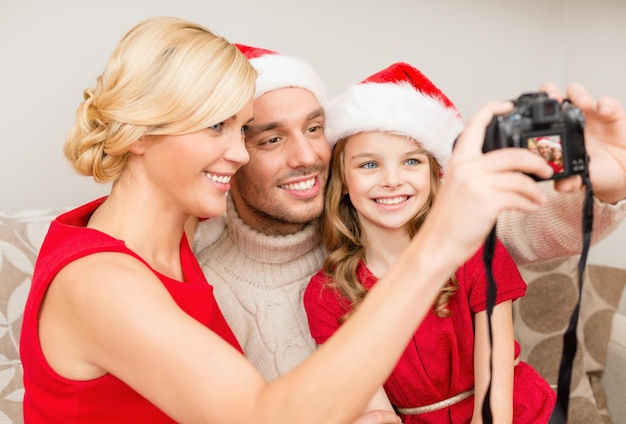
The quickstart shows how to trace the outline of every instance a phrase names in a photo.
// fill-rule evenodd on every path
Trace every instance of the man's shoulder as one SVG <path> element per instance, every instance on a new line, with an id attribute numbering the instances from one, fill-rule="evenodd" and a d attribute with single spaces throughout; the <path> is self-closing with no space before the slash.
<path id="1" fill-rule="evenodd" d="M 225 230 L 226 225 L 224 216 L 220 216 L 209 219 L 201 220 L 198 224 L 194 235 L 193 244 L 193 250 L 196 255 L 207 247 L 215 243 L 223 233 Z"/>

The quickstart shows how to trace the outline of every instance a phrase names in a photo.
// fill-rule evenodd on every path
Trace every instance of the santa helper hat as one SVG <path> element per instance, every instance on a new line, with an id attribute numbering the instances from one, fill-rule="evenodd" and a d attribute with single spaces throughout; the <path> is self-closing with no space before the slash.
<path id="1" fill-rule="evenodd" d="M 267 92 L 283 88 L 293 87 L 305 89 L 313 93 L 321 106 L 325 106 L 328 98 L 325 84 L 309 63 L 297 57 L 282 55 L 274 51 L 240 44 L 234 45 L 246 56 L 258 73 L 256 81 L 256 90 L 254 96 L 254 100 Z"/>
<path id="2" fill-rule="evenodd" d="M 548 138 L 546 137 L 540 137 L 536 139 L 536 143 L 538 146 L 541 145 L 545 145 L 551 147 L 552 147 L 553 142 Z"/>
<path id="3" fill-rule="evenodd" d="M 407 63 L 397 62 L 369 77 L 360 83 L 351 86 L 339 96 L 330 101 L 326 109 L 326 118 L 325 133 L 332 146 L 339 140 L 361 132 L 380 131 L 414 138 L 430 154 L 434 156 L 443 172 L 450 157 L 455 139 L 463 129 L 463 122 L 457 109 L 444 93 L 440 90 L 421 72 Z"/>

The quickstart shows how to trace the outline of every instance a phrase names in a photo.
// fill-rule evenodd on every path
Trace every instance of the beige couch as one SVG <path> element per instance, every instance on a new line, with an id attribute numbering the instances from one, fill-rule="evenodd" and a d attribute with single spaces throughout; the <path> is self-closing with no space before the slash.
<path id="1" fill-rule="evenodd" d="M 608 423 L 626 423 L 626 297 L 624 287 L 626 280 L 626 270 L 590 265 L 586 274 L 584 300 L 579 328 L 580 352 L 575 362 L 569 423 Z M 29 288 L 36 255 L 50 222 L 61 211 L 55 210 L 38 210 L 9 215 L 0 213 L 0 423 L 22 423 L 21 401 L 23 396 L 22 371 L 19 355 L 19 337 L 22 312 Z M 516 332 L 522 346 L 523 358 L 532 364 L 552 383 L 556 380 L 561 346 L 560 333 L 566 326 L 575 297 L 576 257 L 525 267 L 521 270 L 529 286 L 527 296 L 517 302 L 514 307 Z"/>

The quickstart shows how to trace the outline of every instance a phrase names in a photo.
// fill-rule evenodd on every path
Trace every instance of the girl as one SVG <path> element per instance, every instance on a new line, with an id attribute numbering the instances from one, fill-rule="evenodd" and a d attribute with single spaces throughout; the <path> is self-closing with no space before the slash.
<path id="1" fill-rule="evenodd" d="M 327 107 L 327 134 L 330 142 L 335 143 L 322 225 L 323 239 L 329 253 L 322 269 L 312 278 L 303 298 L 311 331 L 318 344 L 324 343 L 342 324 L 350 322 L 379 280 L 389 275 L 391 265 L 401 253 L 420 233 L 434 209 L 433 205 L 442 185 L 442 178 L 455 138 L 462 124 L 453 104 L 418 70 L 404 63 L 396 63 L 349 89 Z M 481 408 L 489 380 L 490 351 L 486 314 L 486 281 L 481 249 L 451 276 L 407 346 L 384 388 L 405 423 L 482 423 Z M 511 302 L 525 293 L 525 285 L 514 263 L 503 246 L 497 242 L 493 270 L 498 286 L 497 304 L 493 314 L 493 373 L 491 403 L 495 422 L 541 423 L 548 421 L 555 399 L 552 389 L 528 364 L 517 362 L 517 346 L 513 338 Z M 446 254 L 437 247 L 430 252 L 433 261 Z M 413 274 L 413 281 L 417 285 L 423 281 L 421 274 Z M 387 336 L 377 340 L 383 345 L 391 339 Z M 384 407 L 384 400 L 371 403 Z"/>
<path id="2" fill-rule="evenodd" d="M 39 254 L 23 319 L 21 346 L 25 385 L 24 408 L 25 423 L 283 423 L 344 423 L 354 421 L 389 373 L 448 274 L 475 250 L 503 208 L 535 209 L 543 201 L 537 188 L 519 179 L 509 198 L 494 186 L 475 184 L 479 174 L 514 176 L 518 171 L 550 173 L 527 156 L 524 166 L 498 167 L 499 157 L 479 154 L 480 135 L 490 115 L 511 109 L 505 104 L 485 106 L 477 122 L 459 142 L 458 170 L 473 169 L 474 183 L 468 188 L 465 178 L 452 179 L 437 218 L 424 225 L 424 237 L 418 237 L 380 286 L 336 337 L 293 371 L 268 384 L 242 354 L 240 346 L 216 304 L 211 285 L 207 283 L 185 237 L 184 228 L 190 216 L 208 218 L 224 214 L 231 176 L 250 159 L 243 142 L 246 127 L 253 117 L 252 104 L 256 73 L 237 47 L 199 25 L 175 18 L 155 18 L 139 23 L 123 37 L 93 89 L 86 90 L 64 152 L 77 171 L 100 182 L 113 182 L 110 194 L 58 217 L 51 225 Z M 443 246 L 447 256 L 434 264 L 425 254 L 436 246 L 434 233 L 452 242 Z M 501 199 L 486 210 L 476 199 L 476 194 Z M 383 347 L 374 341 L 387 334 L 394 339 Z M 410 276 L 420 273 L 424 280 L 416 285 Z M 462 199 L 452 194 L 457 191 L 473 194 Z M 399 422 L 390 412 L 386 423 Z"/>

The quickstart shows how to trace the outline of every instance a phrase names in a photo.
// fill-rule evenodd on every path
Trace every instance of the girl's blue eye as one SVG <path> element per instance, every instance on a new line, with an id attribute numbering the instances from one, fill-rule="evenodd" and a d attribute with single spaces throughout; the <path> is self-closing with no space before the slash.
<path id="1" fill-rule="evenodd" d="M 362 168 L 368 169 L 372 169 L 377 167 L 377 164 L 374 162 L 366 162 L 361 165 Z"/>
<path id="2" fill-rule="evenodd" d="M 406 162 L 407 165 L 418 165 L 420 163 L 419 160 L 415 159 L 408 159 Z"/>

